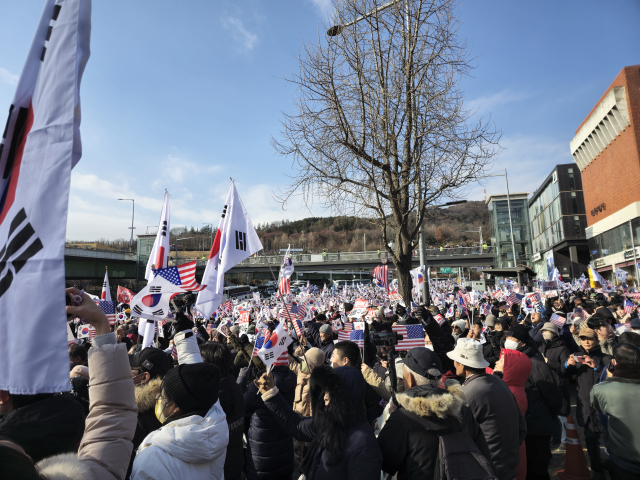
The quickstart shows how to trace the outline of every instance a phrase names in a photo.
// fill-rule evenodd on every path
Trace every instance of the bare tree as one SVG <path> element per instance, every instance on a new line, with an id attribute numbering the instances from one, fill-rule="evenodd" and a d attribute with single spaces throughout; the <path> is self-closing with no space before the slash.
<path id="1" fill-rule="evenodd" d="M 362 16 L 361 20 L 343 28 L 338 36 L 319 35 L 317 43 L 304 43 L 299 58 L 299 71 L 287 80 L 297 85 L 296 112 L 284 115 L 281 139 L 271 139 L 277 153 L 292 157 L 295 174 L 288 186 L 277 196 L 283 204 L 299 195 L 308 206 L 318 197 L 333 212 L 364 217 L 379 225 L 387 249 L 398 272 L 399 291 L 407 303 L 411 297 L 410 275 L 412 252 L 418 243 L 418 231 L 429 206 L 464 196 L 464 187 L 484 175 L 499 147 L 499 132 L 465 108 L 460 82 L 472 69 L 466 45 L 457 35 L 459 24 L 456 0 L 401 0 L 381 11 L 382 0 L 333 0 L 335 10 L 334 25 L 344 25 Z"/>

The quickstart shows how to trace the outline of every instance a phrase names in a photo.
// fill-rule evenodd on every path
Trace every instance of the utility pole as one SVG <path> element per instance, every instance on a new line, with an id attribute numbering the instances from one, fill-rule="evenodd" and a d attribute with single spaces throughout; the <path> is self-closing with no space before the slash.
<path id="1" fill-rule="evenodd" d="M 366 233 L 367 232 L 363 233 L 364 238 L 363 243 L 364 241 L 364 248 L 363 246 L 364 252 L 365 254 L 366 252 Z"/>

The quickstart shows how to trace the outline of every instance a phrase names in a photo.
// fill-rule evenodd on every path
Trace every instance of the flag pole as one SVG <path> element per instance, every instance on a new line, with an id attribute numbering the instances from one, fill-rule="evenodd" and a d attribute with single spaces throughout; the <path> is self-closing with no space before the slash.
<path id="1" fill-rule="evenodd" d="M 284 301 L 284 297 L 282 291 L 281 293 L 280 284 L 280 274 L 276 283 L 277 287 L 277 290 L 285 305 L 285 311 L 287 312 L 287 316 L 288 320 L 292 323 L 289 310 L 286 307 L 286 301 Z M 272 269 L 270 263 L 269 265 L 268 260 L 264 253 L 264 249 L 262 250 L 261 250 L 263 258 L 267 261 L 267 264 L 272 275 L 272 277 L 275 281 L 275 276 Z"/>

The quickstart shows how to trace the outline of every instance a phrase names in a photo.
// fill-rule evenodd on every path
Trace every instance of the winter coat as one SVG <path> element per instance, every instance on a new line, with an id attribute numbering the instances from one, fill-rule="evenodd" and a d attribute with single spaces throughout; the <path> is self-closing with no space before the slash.
<path id="1" fill-rule="evenodd" d="M 204 416 L 191 415 L 169 422 L 147 436 L 138 449 L 131 476 L 131 480 L 171 479 L 175 480 L 224 479 L 223 472 L 229 433 L 226 417 L 218 400 Z"/>
<path id="2" fill-rule="evenodd" d="M 529 344 L 518 350 L 527 355 L 532 362 L 532 369 L 525 386 L 525 390 L 527 397 L 528 406 L 525 418 L 527 422 L 527 435 L 553 436 L 556 430 L 556 418 L 562 409 L 563 398 L 553 373 L 538 350 Z"/>
<path id="3" fill-rule="evenodd" d="M 542 320 L 533 326 L 533 323 L 529 331 L 529 335 L 535 342 L 539 347 L 542 343 L 544 339 L 543 338 L 541 329 L 544 325 L 544 320 Z M 564 316 L 567 314 L 563 315 Z"/>
<path id="4" fill-rule="evenodd" d="M 590 420 L 590 429 L 595 432 L 603 432 L 604 428 L 596 411 L 591 405 L 590 396 L 591 389 L 598 383 L 600 375 L 612 358 L 607 355 L 603 355 L 601 349 L 597 347 L 587 352 L 580 346 L 580 355 L 587 355 L 593 359 L 598 368 L 594 369 L 583 363 L 567 366 L 563 363 L 561 370 L 566 376 L 577 375 L 577 402 L 576 413 L 578 425 L 584 428 Z"/>
<path id="5" fill-rule="evenodd" d="M 599 412 L 607 416 L 608 422 L 608 437 L 607 452 L 612 460 L 623 468 L 636 473 L 640 473 L 640 429 L 640 416 L 637 412 L 637 404 L 640 397 L 640 379 L 622 378 L 613 376 L 593 387 L 590 394 L 591 405 Z"/>
<path id="6" fill-rule="evenodd" d="M 309 397 L 309 384 L 310 373 L 304 373 L 301 371 L 300 364 L 289 356 L 289 367 L 296 376 L 296 383 L 294 400 L 293 405 L 293 410 L 302 416 L 311 416 L 311 405 Z"/>
<path id="7" fill-rule="evenodd" d="M 367 366 L 363 373 L 364 378 L 366 382 L 383 400 L 388 401 L 391 397 L 391 392 L 387 388 L 385 384 L 385 380 L 379 377 L 372 369 Z"/>
<path id="8" fill-rule="evenodd" d="M 155 411 L 156 395 L 161 393 L 162 378 L 156 378 L 143 385 L 136 386 L 134 391 L 135 395 L 136 404 L 138 408 L 138 415 L 136 428 L 133 440 L 133 449 L 127 473 L 127 479 L 130 476 L 137 449 L 148 434 L 160 428 L 162 425 L 155 415 Z"/>
<path id="9" fill-rule="evenodd" d="M 243 335 L 240 339 L 234 336 L 229 337 L 231 343 L 237 354 L 233 364 L 240 368 L 249 366 L 249 361 L 253 364 L 257 371 L 264 369 L 265 367 L 261 360 L 258 356 L 252 356 L 254 347 L 248 340 L 246 336 Z"/>
<path id="10" fill-rule="evenodd" d="M 483 356 L 487 362 L 489 362 L 489 367 L 494 368 L 496 362 L 500 357 L 500 351 L 499 342 L 496 349 L 496 342 L 492 341 L 492 337 L 496 337 L 493 332 L 485 331 L 485 342 L 482 346 L 483 352 Z"/>
<path id="11" fill-rule="evenodd" d="M 20 445 L 35 462 L 47 457 L 67 452 L 76 452 L 84 430 L 85 416 L 83 406 L 72 395 L 65 394 L 48 397 L 29 405 L 17 409 L 5 415 L 0 421 L 0 439 L 8 439 Z"/>
<path id="12" fill-rule="evenodd" d="M 383 458 L 382 470 L 392 475 L 397 474 L 397 480 L 414 479 L 429 480 L 433 478 L 436 470 L 439 466 L 437 462 L 440 435 L 466 430 L 484 456 L 490 461 L 490 453 L 481 430 L 465 403 L 466 399 L 461 386 L 455 380 L 447 380 L 446 390 L 425 385 L 412 388 L 395 396 L 400 406 L 390 415 L 379 434 L 377 439 Z"/>
<path id="13" fill-rule="evenodd" d="M 243 445 L 244 425 L 245 407 L 242 389 L 235 381 L 232 375 L 229 373 L 221 378 L 219 390 L 219 401 L 223 411 L 225 414 L 229 432 L 229 438 L 224 465 L 224 476 L 225 480 L 229 480 L 240 479 L 244 465 L 244 449 Z"/>
<path id="14" fill-rule="evenodd" d="M 134 388 L 125 344 L 116 344 L 115 333 L 94 337 L 94 346 L 88 352 L 90 380 L 90 412 L 86 419 L 85 431 L 77 453 L 59 455 L 40 461 L 36 466 L 40 474 L 46 478 L 85 478 L 95 480 L 109 480 L 124 478 L 132 449 L 131 441 L 135 432 L 137 410 L 134 394 Z"/>
<path id="15" fill-rule="evenodd" d="M 563 397 L 563 404 L 559 415 L 564 416 L 569 415 L 571 410 L 570 401 L 569 381 L 568 377 L 563 374 L 560 367 L 566 362 L 570 355 L 569 350 L 562 338 L 557 336 L 549 341 L 543 340 L 539 347 L 539 351 L 547 360 L 547 364 L 556 379 Z"/>
<path id="16" fill-rule="evenodd" d="M 497 376 L 489 375 L 484 373 L 468 377 L 463 384 L 463 391 L 465 395 L 467 404 L 483 433 L 490 452 L 496 476 L 501 480 L 510 480 L 516 475 L 519 462 L 519 447 L 523 442 L 526 435 L 526 423 L 514 397 L 506 383 Z"/>
<path id="17" fill-rule="evenodd" d="M 291 476 L 294 467 L 293 462 L 293 437 L 281 428 L 278 421 L 262 400 L 257 387 L 252 381 L 244 395 L 245 405 L 245 423 L 248 423 L 247 442 L 247 449 L 245 459 L 245 474 L 248 480 L 259 479 L 278 479 L 283 478 L 287 475 Z M 272 370 L 275 385 L 279 390 L 287 405 L 292 406 L 295 397 L 296 375 L 286 366 L 275 366 Z M 259 372 L 258 378 L 263 373 Z"/>
<path id="18" fill-rule="evenodd" d="M 451 332 L 451 328 L 448 322 L 445 321 L 442 325 L 439 325 L 437 321 L 430 321 L 424 328 L 432 343 L 434 351 L 440 359 L 444 372 L 451 370 L 456 371 L 452 361 L 446 354 L 454 349 L 454 345 L 452 341 Z"/>
<path id="19" fill-rule="evenodd" d="M 313 417 L 303 417 L 295 413 L 275 388 L 263 395 L 264 403 L 268 407 L 283 429 L 297 440 L 303 442 L 312 442 L 310 446 L 310 454 L 315 454 L 312 463 L 314 470 L 306 473 L 308 480 L 359 480 L 379 479 L 381 470 L 382 458 L 373 430 L 365 419 L 361 406 L 365 395 L 365 382 L 359 370 L 353 367 L 341 367 L 333 369 L 326 367 L 314 368 L 311 374 L 317 393 L 328 391 L 330 398 L 335 398 L 339 395 L 347 395 L 351 404 L 358 412 L 344 432 L 344 447 L 339 462 L 334 465 L 328 465 L 328 453 L 319 447 L 313 451 L 316 434 Z M 342 385 L 346 391 L 338 390 Z M 319 401 L 323 402 L 324 394 Z"/>
<path id="20" fill-rule="evenodd" d="M 502 376 L 503 381 L 507 384 L 516 401 L 522 416 L 526 415 L 528 404 L 525 390 L 525 386 L 531 372 L 532 366 L 532 362 L 524 353 L 513 350 L 506 349 L 503 351 L 504 357 L 504 362 Z M 526 447 L 525 441 L 519 445 L 519 462 L 517 472 L 517 480 L 525 480 L 527 472 Z"/>

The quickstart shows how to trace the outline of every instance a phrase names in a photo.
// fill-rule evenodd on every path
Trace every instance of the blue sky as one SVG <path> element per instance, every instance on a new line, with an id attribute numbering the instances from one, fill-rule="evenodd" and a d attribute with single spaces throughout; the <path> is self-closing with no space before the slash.
<path id="1" fill-rule="evenodd" d="M 164 189 L 171 193 L 172 226 L 198 226 L 207 221 L 217 225 L 229 183 L 232 176 L 254 223 L 310 216 L 300 205 L 288 205 L 284 212 L 270 195 L 292 174 L 290 160 L 275 155 L 268 139 L 280 130 L 281 111 L 291 111 L 295 90 L 282 79 L 297 68 L 296 54 L 302 40 L 314 40 L 330 7 L 330 0 L 192 0 L 181 2 L 158 0 L 93 0 L 92 53 L 81 85 L 83 157 L 73 172 L 67 235 L 70 240 L 129 237 L 131 202 L 117 202 L 120 197 L 136 198 L 136 234 L 158 223 Z M 473 77 L 463 81 L 468 106 L 491 118 L 504 132 L 494 170 L 508 168 L 511 192 L 533 191 L 556 164 L 573 162 L 568 149 L 573 133 L 623 66 L 640 64 L 640 3 L 636 0 L 597 1 L 579 0 L 523 2 L 504 0 L 468 0 L 461 2 L 462 34 L 476 59 Z M 7 111 L 43 5 L 43 0 L 3 0 L 0 4 L 0 110 Z M 480 200 L 483 193 L 504 193 L 503 177 L 470 188 L 467 199 Z"/>

